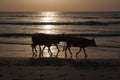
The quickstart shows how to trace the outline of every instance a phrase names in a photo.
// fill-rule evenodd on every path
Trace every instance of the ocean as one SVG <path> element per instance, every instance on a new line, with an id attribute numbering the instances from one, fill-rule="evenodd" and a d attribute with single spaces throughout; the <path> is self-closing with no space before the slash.
<path id="1" fill-rule="evenodd" d="M 0 12 L 0 57 L 30 57 L 32 56 L 32 52 L 30 44 L 31 44 L 31 35 L 35 33 L 57 34 L 63 34 L 75 36 L 84 37 L 91 39 L 94 35 L 98 47 L 94 48 L 88 48 L 87 50 L 89 57 L 87 58 L 120 58 L 120 12 Z M 63 58 L 64 54 L 64 52 L 62 52 L 62 48 L 63 44 L 59 44 L 59 48 L 61 49 L 60 55 L 59 57 Z M 47 48 L 45 52 L 45 57 L 49 57 L 49 55 L 47 52 Z M 56 50 L 54 46 L 50 48 L 52 49 L 55 54 L 56 52 Z M 72 48 L 74 54 L 77 50 L 77 48 Z M 84 56 L 82 52 L 80 54 L 82 58 Z M 68 54 L 69 56 L 69 51 Z"/>

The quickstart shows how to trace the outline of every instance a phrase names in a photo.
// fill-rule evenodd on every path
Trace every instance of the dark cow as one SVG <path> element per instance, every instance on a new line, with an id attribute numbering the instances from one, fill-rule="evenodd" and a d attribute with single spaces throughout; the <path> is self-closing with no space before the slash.
<path id="1" fill-rule="evenodd" d="M 61 35 L 57 35 L 47 34 L 39 33 L 35 33 L 37 34 L 33 34 L 32 39 L 32 48 L 33 56 L 37 56 L 36 55 L 34 51 L 34 48 L 37 54 L 36 46 L 39 45 L 40 54 L 39 55 L 40 57 L 42 52 L 42 56 L 43 55 L 42 51 L 43 52 L 41 49 L 41 45 L 44 45 L 43 51 L 46 46 L 47 48 L 48 46 L 48 52 L 50 52 L 51 53 L 50 57 L 51 55 L 52 57 L 52 53 L 50 49 L 50 48 L 52 45 L 53 44 L 57 47 L 58 51 L 57 54 L 58 54 L 60 50 L 59 49 L 57 44 L 59 44 L 59 42 L 64 41 L 64 37 Z"/>
<path id="2" fill-rule="evenodd" d="M 70 36 L 66 36 L 65 41 L 67 43 L 65 49 L 65 56 L 67 56 L 66 52 L 67 50 L 68 49 L 71 55 L 72 58 L 72 53 L 70 49 L 72 46 L 75 47 L 79 47 L 80 48 L 78 52 L 76 54 L 76 58 L 82 49 L 83 49 L 85 57 L 86 59 L 87 56 L 85 48 L 89 46 L 93 46 L 96 47 L 96 44 L 94 38 L 92 40 L 85 38 L 76 37 Z"/>

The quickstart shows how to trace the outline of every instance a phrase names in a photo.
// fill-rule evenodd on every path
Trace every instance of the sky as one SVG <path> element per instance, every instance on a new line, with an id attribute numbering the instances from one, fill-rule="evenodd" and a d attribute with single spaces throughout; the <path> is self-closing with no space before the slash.
<path id="1" fill-rule="evenodd" d="M 0 0 L 0 12 L 11 11 L 120 11 L 120 0 Z"/>

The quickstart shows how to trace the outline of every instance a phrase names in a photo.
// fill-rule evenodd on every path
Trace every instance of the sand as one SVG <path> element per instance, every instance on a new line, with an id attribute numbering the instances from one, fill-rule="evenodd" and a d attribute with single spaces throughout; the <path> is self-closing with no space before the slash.
<path id="1" fill-rule="evenodd" d="M 118 59 L 71 59 L 53 58 L 24 58 L 0 57 L 0 80 L 120 80 L 120 60 Z"/>

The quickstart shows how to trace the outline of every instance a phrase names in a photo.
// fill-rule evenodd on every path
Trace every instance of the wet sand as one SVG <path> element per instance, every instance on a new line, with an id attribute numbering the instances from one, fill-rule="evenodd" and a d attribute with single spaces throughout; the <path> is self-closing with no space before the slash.
<path id="1" fill-rule="evenodd" d="M 120 71 L 120 59 L 72 59 L 54 58 L 24 58 L 0 57 L 0 80 L 51 80 L 49 79 L 54 80 L 120 80 L 120 75 L 119 77 Z"/>

